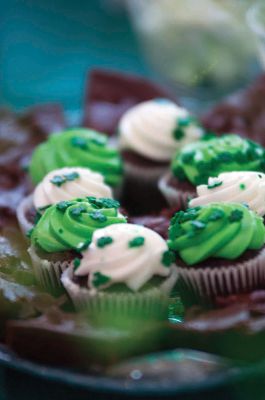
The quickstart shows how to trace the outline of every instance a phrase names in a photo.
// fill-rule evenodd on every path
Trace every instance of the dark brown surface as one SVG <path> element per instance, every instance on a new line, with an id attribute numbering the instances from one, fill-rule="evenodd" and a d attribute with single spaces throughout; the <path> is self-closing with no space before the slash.
<path id="1" fill-rule="evenodd" d="M 125 162 L 127 162 L 130 164 L 140 166 L 138 167 L 149 168 L 165 167 L 170 163 L 164 162 L 160 162 L 149 159 L 142 156 L 132 151 L 128 150 L 122 152 L 122 156 Z"/>
<path id="2" fill-rule="evenodd" d="M 203 125 L 209 130 L 220 133 L 236 133 L 265 145 L 265 74 L 257 79 L 251 86 L 230 97 L 219 104 L 207 113 L 202 119 Z"/>
<path id="3" fill-rule="evenodd" d="M 25 167 L 28 163 L 30 154 L 35 146 L 44 140 L 51 133 L 65 128 L 65 122 L 62 109 L 59 105 L 53 104 L 46 105 L 44 104 L 31 108 L 23 114 L 18 115 L 6 109 L 0 109 L 0 225 L 3 224 L 7 217 L 15 214 L 16 208 L 21 199 L 31 190 L 30 185 L 25 171 Z"/>
<path id="4" fill-rule="evenodd" d="M 85 96 L 83 125 L 110 134 L 112 134 L 116 132 L 118 122 L 121 116 L 127 109 L 140 102 L 154 98 L 160 97 L 164 97 L 176 100 L 173 95 L 161 87 L 143 78 L 136 76 L 117 72 L 97 69 L 91 72 L 89 76 Z"/>

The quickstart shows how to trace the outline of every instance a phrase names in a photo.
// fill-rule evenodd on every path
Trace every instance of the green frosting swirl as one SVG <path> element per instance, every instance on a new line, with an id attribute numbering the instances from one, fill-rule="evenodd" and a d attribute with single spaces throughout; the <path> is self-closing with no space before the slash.
<path id="1" fill-rule="evenodd" d="M 79 128 L 64 131 L 58 134 L 53 134 L 49 136 L 48 140 L 40 145 L 34 150 L 29 168 L 29 173 L 34 184 L 40 182 L 47 173 L 53 170 L 64 167 L 86 167 L 102 174 L 105 178 L 105 182 L 111 186 L 115 186 L 119 184 L 122 178 L 122 162 L 119 154 L 117 150 L 112 148 L 108 145 L 108 140 L 107 136 L 92 130 Z"/>
<path id="2" fill-rule="evenodd" d="M 205 206 L 187 209 L 185 212 L 181 211 L 175 214 L 170 223 L 168 244 L 170 249 L 176 251 L 186 264 L 191 265 L 198 263 L 210 257 L 230 259 L 236 259 L 248 249 L 259 249 L 264 245 L 265 239 L 265 228 L 263 223 L 263 219 L 243 205 L 234 203 L 211 203 Z"/>
<path id="3" fill-rule="evenodd" d="M 68 250 L 73 250 L 81 251 L 89 245 L 94 231 L 112 224 L 127 222 L 125 217 L 119 214 L 118 209 L 119 203 L 113 199 L 88 197 L 89 198 L 77 199 L 70 201 L 62 201 L 47 208 L 38 221 L 31 234 L 31 242 L 47 252 L 58 252 Z"/>
<path id="4" fill-rule="evenodd" d="M 209 176 L 213 177 L 218 175 L 223 172 L 238 171 L 260 171 L 264 172 L 265 168 L 265 160 L 263 147 L 256 143 L 233 134 L 229 134 L 200 141 L 187 145 L 176 155 L 172 162 L 171 167 L 173 174 L 181 180 L 188 179 L 192 184 L 197 185 L 207 183 Z"/>

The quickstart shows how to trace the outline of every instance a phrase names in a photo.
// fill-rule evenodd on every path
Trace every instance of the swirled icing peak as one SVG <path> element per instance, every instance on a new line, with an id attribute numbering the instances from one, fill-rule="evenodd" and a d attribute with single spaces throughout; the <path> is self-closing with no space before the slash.
<path id="1" fill-rule="evenodd" d="M 79 265 L 75 270 L 75 275 L 80 276 L 88 276 L 88 288 L 102 288 L 110 286 L 116 283 L 125 283 L 132 291 L 137 291 L 155 275 L 159 275 L 165 277 L 169 275 L 172 262 L 172 255 L 169 251 L 166 241 L 159 235 L 153 231 L 142 226 L 131 224 L 117 224 L 95 231 L 93 235 L 91 245 L 81 254 L 83 256 Z"/>
<path id="2" fill-rule="evenodd" d="M 207 183 L 209 176 L 216 177 L 222 172 L 241 171 L 265 171 L 265 157 L 264 150 L 262 146 L 250 140 L 245 139 L 233 134 L 228 134 L 220 137 L 216 137 L 206 140 L 202 140 L 185 146 L 174 158 L 171 166 L 173 174 L 181 180 L 187 179 L 193 184 L 198 185 Z"/>
<path id="3" fill-rule="evenodd" d="M 168 244 L 170 249 L 176 251 L 186 264 L 191 265 L 201 262 L 211 257 L 229 259 L 236 259 L 247 250 L 255 250 L 259 249 L 264 245 L 265 239 L 265 229 L 262 218 L 245 206 L 238 203 L 211 203 L 204 206 L 192 208 L 176 213 L 170 223 Z"/>
<path id="4" fill-rule="evenodd" d="M 265 214 L 265 174 L 260 172 L 246 171 L 238 171 L 223 173 L 214 178 L 210 177 L 208 180 L 208 184 L 197 186 L 197 198 L 192 199 L 189 204 L 190 207 L 194 207 L 204 205 L 213 202 L 235 202 L 247 204 L 250 209 L 262 216 Z"/>
<path id="5" fill-rule="evenodd" d="M 34 190 L 33 197 L 33 204 L 36 209 L 57 203 L 64 200 L 71 200 L 75 198 L 88 196 L 101 197 L 112 197 L 112 191 L 110 187 L 104 183 L 104 178 L 100 173 L 94 172 L 86 168 L 76 167 L 67 167 L 55 170 L 47 174 Z"/>
<path id="6" fill-rule="evenodd" d="M 32 181 L 36 184 L 40 182 L 48 172 L 64 167 L 84 167 L 100 173 L 104 176 L 105 182 L 111 186 L 115 186 L 119 184 L 122 178 L 122 164 L 120 156 L 117 150 L 113 148 L 109 145 L 107 136 L 92 130 L 83 128 L 76 128 L 67 130 L 57 134 L 50 135 L 47 141 L 41 144 L 34 150 L 30 164 L 29 171 Z"/>
<path id="7" fill-rule="evenodd" d="M 199 139 L 203 133 L 203 129 L 199 125 L 198 121 L 188 113 L 187 109 L 181 108 L 174 103 L 166 99 L 155 99 L 143 102 L 129 109 L 122 117 L 118 126 L 120 145 L 121 149 L 129 149 L 149 159 L 162 162 L 170 161 L 176 150 L 181 148 L 185 145 Z"/>
<path id="8" fill-rule="evenodd" d="M 31 242 L 47 252 L 58 252 L 68 250 L 75 250 L 80 251 L 88 246 L 91 240 L 93 232 L 97 229 L 113 224 L 126 222 L 126 218 L 118 212 L 119 203 L 115 200 L 108 198 L 101 198 L 89 197 L 87 198 L 82 198 L 69 201 L 62 201 L 47 208 L 38 221 L 31 234 Z"/>

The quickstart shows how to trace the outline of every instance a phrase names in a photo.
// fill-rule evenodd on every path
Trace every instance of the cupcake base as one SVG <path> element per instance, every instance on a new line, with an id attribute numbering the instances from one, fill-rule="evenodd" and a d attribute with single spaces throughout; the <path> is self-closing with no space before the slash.
<path id="1" fill-rule="evenodd" d="M 129 211 L 131 215 L 142 215 L 146 213 L 153 213 L 159 211 L 166 206 L 166 201 L 158 189 L 157 184 L 160 177 L 164 174 L 167 169 L 165 166 L 149 167 L 145 167 L 127 163 L 125 161 L 124 171 L 125 169 L 125 175 L 121 199 L 123 206 Z"/>
<path id="2" fill-rule="evenodd" d="M 73 270 L 72 266 L 63 273 L 61 280 L 69 296 L 77 310 L 84 310 L 92 316 L 95 316 L 99 318 L 106 315 L 110 318 L 118 318 L 122 317 L 129 318 L 152 318 L 156 319 L 162 316 L 166 318 L 169 301 L 169 296 L 177 281 L 177 272 L 175 268 L 172 271 L 171 275 L 158 287 L 154 287 L 141 292 L 135 293 L 129 292 L 117 293 L 104 291 L 96 292 L 94 290 L 90 290 L 84 287 L 80 287 L 77 283 L 73 282 Z"/>
<path id="3" fill-rule="evenodd" d="M 30 195 L 26 197 L 19 203 L 16 214 L 19 225 L 22 232 L 25 237 L 27 237 L 27 233 L 33 228 L 33 220 L 32 222 L 29 215 L 31 210 L 32 208 L 33 210 L 33 197 L 34 196 Z"/>
<path id="4" fill-rule="evenodd" d="M 239 294 L 249 292 L 261 288 L 265 286 L 265 247 L 259 251 L 249 251 L 254 255 L 250 258 L 242 259 L 230 265 L 226 265 L 226 260 L 224 260 L 224 265 L 217 266 L 189 267 L 177 266 L 177 270 L 179 275 L 179 282 L 180 290 L 186 299 L 189 298 L 189 303 L 192 298 L 193 302 L 199 300 L 209 300 L 213 299 L 217 296 L 223 296 Z M 221 260 L 217 260 L 219 265 Z"/>
<path id="5" fill-rule="evenodd" d="M 187 207 L 189 199 L 196 196 L 196 192 L 192 185 L 186 182 L 182 182 L 178 180 L 172 176 L 171 172 L 167 172 L 167 173 L 163 175 L 160 179 L 158 183 L 158 187 L 160 191 L 166 200 L 169 205 L 178 209 L 183 209 Z M 174 185 L 172 184 L 174 181 Z"/>
<path id="6" fill-rule="evenodd" d="M 41 287 L 47 291 L 53 294 L 61 294 L 64 290 L 63 286 L 61 282 L 61 277 L 63 273 L 71 264 L 72 260 L 61 261 L 59 260 L 55 261 L 49 260 L 42 258 L 37 254 L 37 250 L 32 245 L 28 250 L 29 254 L 31 258 L 33 269 L 37 280 Z"/>

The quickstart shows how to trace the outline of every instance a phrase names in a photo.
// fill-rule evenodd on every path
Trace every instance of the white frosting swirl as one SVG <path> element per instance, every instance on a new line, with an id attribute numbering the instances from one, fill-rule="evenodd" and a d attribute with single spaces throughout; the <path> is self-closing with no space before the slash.
<path id="1" fill-rule="evenodd" d="M 221 173 L 218 177 L 214 178 L 210 177 L 208 180 L 208 185 L 200 185 L 196 188 L 198 197 L 191 200 L 189 204 L 190 207 L 194 207 L 204 205 L 213 202 L 230 202 L 247 203 L 248 207 L 262 216 L 265 214 L 265 174 L 258 172 L 251 172 L 241 171 L 239 172 L 231 172 Z M 211 187 L 220 182 L 222 182 L 219 186 Z"/>
<path id="2" fill-rule="evenodd" d="M 95 273 L 99 273 L 110 278 L 109 282 L 104 287 L 117 283 L 125 283 L 132 291 L 137 291 L 156 274 L 165 277 L 170 274 L 171 268 L 167 267 L 162 264 L 162 259 L 164 252 L 168 250 L 167 244 L 165 240 L 155 232 L 142 226 L 131 224 L 114 224 L 102 229 L 99 229 L 94 232 L 91 243 L 88 249 L 83 252 L 80 265 L 75 272 L 75 275 L 82 276 L 88 276 L 88 287 L 94 289 L 93 281 Z M 137 237 L 144 237 L 144 242 L 142 246 L 130 247 L 129 243 Z M 101 248 L 98 244 L 98 240 L 104 237 L 110 237 L 113 241 Z"/>
<path id="3" fill-rule="evenodd" d="M 104 183 L 104 179 L 102 175 L 86 168 L 74 167 L 67 167 L 55 170 L 47 174 L 41 182 L 36 187 L 33 194 L 33 203 L 35 208 L 41 208 L 65 200 L 71 200 L 75 198 L 88 196 L 103 197 L 107 197 L 112 198 L 112 191 L 110 187 Z M 71 180 L 66 180 L 62 185 L 57 185 L 51 182 L 52 179 L 57 176 L 62 177 L 66 174 L 67 175 L 77 172 L 78 178 Z"/>
<path id="4" fill-rule="evenodd" d="M 189 116 L 188 110 L 179 107 L 174 103 L 165 99 L 155 99 L 149 101 L 143 102 L 133 107 L 124 113 L 119 123 L 118 129 L 119 131 L 119 144 L 121 149 L 129 149 L 145 157 L 156 161 L 165 162 L 170 161 L 177 149 L 183 148 L 181 147 L 200 138 L 203 132 L 202 128 L 194 123 L 188 125 L 182 128 L 185 135 L 179 139 L 174 138 L 174 132 L 178 126 L 178 122 L 181 118 L 185 118 Z"/>

